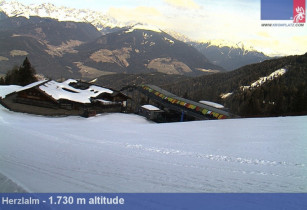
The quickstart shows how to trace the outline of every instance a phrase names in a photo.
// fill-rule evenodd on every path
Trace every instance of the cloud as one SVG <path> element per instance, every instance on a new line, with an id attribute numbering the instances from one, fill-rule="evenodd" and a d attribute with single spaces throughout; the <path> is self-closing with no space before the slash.
<path id="1" fill-rule="evenodd" d="M 259 36 L 265 38 L 271 38 L 271 37 L 268 33 L 263 31 L 260 31 L 256 34 Z"/>
<path id="2" fill-rule="evenodd" d="M 140 22 L 159 26 L 161 23 L 162 25 L 161 21 L 163 22 L 163 14 L 157 9 L 153 7 L 139 6 L 140 7 L 130 8 L 124 7 L 118 8 L 114 8 L 114 7 L 109 9 L 108 14 L 113 17 L 122 22 Z"/>
<path id="3" fill-rule="evenodd" d="M 285 27 L 273 28 L 265 28 L 261 26 L 261 22 L 259 16 L 260 7 L 256 10 L 248 8 L 246 9 L 238 6 L 228 9 L 231 4 L 221 5 L 223 4 L 209 4 L 204 7 L 199 5 L 192 0 L 163 0 L 166 4 L 159 7 L 153 4 L 152 6 L 124 7 L 114 7 L 109 10 L 109 14 L 120 22 L 140 22 L 156 26 L 163 30 L 169 30 L 178 32 L 187 36 L 191 39 L 200 41 L 219 40 L 223 40 L 235 43 L 242 42 L 248 46 L 252 46 L 257 50 L 262 51 L 268 55 L 303 54 L 306 50 L 307 40 L 305 28 L 289 28 Z"/>
<path id="4" fill-rule="evenodd" d="M 302 35 L 304 36 L 294 36 L 293 35 L 292 40 L 295 44 L 294 45 L 296 49 L 296 53 L 299 54 L 303 54 L 307 52 L 305 45 L 306 47 L 307 45 L 307 35 Z"/>
<path id="5" fill-rule="evenodd" d="M 190 0 L 164 0 L 164 2 L 173 7 L 180 9 L 199 9 L 202 7 L 195 2 L 196 1 Z"/>

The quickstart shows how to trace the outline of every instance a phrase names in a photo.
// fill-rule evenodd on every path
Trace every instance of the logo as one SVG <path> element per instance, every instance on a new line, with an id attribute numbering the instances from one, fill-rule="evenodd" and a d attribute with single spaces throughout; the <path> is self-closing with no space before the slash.
<path id="1" fill-rule="evenodd" d="M 306 22 L 305 5 L 305 0 L 294 0 L 293 17 L 294 17 L 293 20 L 294 23 L 304 23 Z"/>
<path id="2" fill-rule="evenodd" d="M 305 23 L 306 21 L 306 0 L 261 0 L 261 20 L 288 20 L 294 23 Z"/>

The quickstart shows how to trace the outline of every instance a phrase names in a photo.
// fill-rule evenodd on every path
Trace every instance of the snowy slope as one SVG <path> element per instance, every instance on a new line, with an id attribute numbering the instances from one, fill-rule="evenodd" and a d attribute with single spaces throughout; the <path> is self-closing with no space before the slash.
<path id="1" fill-rule="evenodd" d="M 9 178 L 29 192 L 307 192 L 307 132 L 307 117 L 294 117 L 251 119 L 241 119 L 214 121 L 203 121 L 183 123 L 155 124 L 149 122 L 143 118 L 132 114 L 106 114 L 87 119 L 79 117 L 45 117 L 11 112 L 0 106 L 0 172 Z"/>
<path id="2" fill-rule="evenodd" d="M 280 68 L 282 69 L 279 69 L 273 72 L 269 75 L 265 77 L 260 77 L 257 81 L 253 82 L 250 86 L 241 86 L 240 89 L 244 91 L 244 90 L 249 89 L 253 89 L 257 88 L 261 86 L 265 83 L 273 80 L 284 75 L 287 71 L 288 70 L 284 68 Z"/>

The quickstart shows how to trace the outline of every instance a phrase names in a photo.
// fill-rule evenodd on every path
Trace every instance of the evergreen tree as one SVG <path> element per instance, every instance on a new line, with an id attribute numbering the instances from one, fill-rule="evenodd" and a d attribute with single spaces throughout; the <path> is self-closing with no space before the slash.
<path id="1" fill-rule="evenodd" d="M 35 73 L 36 73 L 34 68 L 32 67 L 30 62 L 29 61 L 27 57 L 26 57 L 22 65 L 19 69 L 18 80 L 19 85 L 25 86 L 26 85 L 34 82 L 38 80 L 35 77 Z"/>
<path id="2" fill-rule="evenodd" d="M 4 80 L 6 85 L 11 85 L 11 84 L 24 86 L 34 82 L 38 80 L 35 78 L 35 74 L 36 74 L 35 70 L 31 65 L 28 58 L 26 57 L 23 63 L 19 68 L 15 66 L 12 70 L 8 71 L 6 75 Z"/>
<path id="3" fill-rule="evenodd" d="M 4 77 L 0 77 L 0 85 L 5 85 L 5 81 Z"/>
<path id="4" fill-rule="evenodd" d="M 8 71 L 5 76 L 5 84 L 8 85 L 14 84 L 18 84 L 18 69 L 20 69 L 16 66 L 14 66 L 12 70 Z"/>

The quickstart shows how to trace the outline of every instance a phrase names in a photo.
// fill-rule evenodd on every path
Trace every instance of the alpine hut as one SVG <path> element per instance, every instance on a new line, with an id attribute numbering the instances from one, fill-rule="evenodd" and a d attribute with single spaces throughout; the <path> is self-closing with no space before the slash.
<path id="1" fill-rule="evenodd" d="M 87 117 L 97 113 L 108 112 L 120 112 L 125 110 L 126 103 L 129 98 L 121 92 L 109 89 L 88 83 L 70 79 L 63 82 L 58 82 L 51 80 L 45 80 L 36 82 L 23 87 L 16 91 L 8 95 L 3 99 L 1 99 L 1 104 L 13 111 L 44 115 L 79 115 Z"/>

